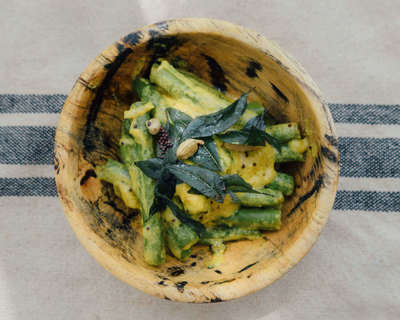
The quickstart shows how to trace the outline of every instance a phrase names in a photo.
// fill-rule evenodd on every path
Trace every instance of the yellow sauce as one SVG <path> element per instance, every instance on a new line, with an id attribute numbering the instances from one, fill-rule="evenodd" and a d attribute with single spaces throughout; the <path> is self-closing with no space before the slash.
<path id="1" fill-rule="evenodd" d="M 276 175 L 276 172 L 274 168 L 274 150 L 268 143 L 265 147 L 261 147 L 254 150 L 245 152 L 233 151 L 230 152 L 234 161 L 228 171 L 229 174 L 239 174 L 247 183 L 251 184 L 254 189 L 261 188 L 273 181 Z"/>
<path id="2" fill-rule="evenodd" d="M 201 195 L 194 194 L 188 193 L 190 186 L 184 183 L 176 185 L 176 194 L 180 199 L 187 212 L 192 215 L 198 215 L 202 213 L 208 212 L 210 209 L 210 201 L 205 196 Z"/>
<path id="3" fill-rule="evenodd" d="M 236 212 L 240 205 L 233 203 L 231 198 L 228 194 L 225 198 L 223 203 L 216 202 L 202 195 L 199 195 L 188 193 L 191 187 L 184 183 L 183 183 L 176 186 L 176 191 L 175 195 L 179 197 L 184 207 L 189 214 L 196 220 L 207 226 L 211 226 L 213 221 L 217 218 L 222 217 L 228 217 L 232 215 Z"/>

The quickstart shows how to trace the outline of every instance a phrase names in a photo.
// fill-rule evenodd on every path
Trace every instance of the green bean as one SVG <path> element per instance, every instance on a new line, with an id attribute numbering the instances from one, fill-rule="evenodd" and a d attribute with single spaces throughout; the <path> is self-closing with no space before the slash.
<path id="1" fill-rule="evenodd" d="M 243 206 L 252 207 L 258 207 L 273 206 L 281 204 L 285 200 L 281 191 L 265 188 L 266 189 L 257 190 L 263 193 L 255 193 L 239 192 L 235 193 L 240 202 Z"/>
<path id="2" fill-rule="evenodd" d="M 193 76 L 189 76 L 185 73 L 180 72 L 171 65 L 164 59 L 160 64 L 154 64 L 151 70 L 150 77 L 150 81 L 167 91 L 170 95 L 176 99 L 184 101 L 190 101 L 191 104 L 198 106 L 202 109 L 202 114 L 206 114 L 215 112 L 230 105 L 233 101 L 229 99 L 219 91 L 211 87 L 207 84 Z M 264 109 L 252 107 L 246 111 L 238 122 L 236 127 L 242 127 L 252 118 L 262 113 Z"/>
<path id="3" fill-rule="evenodd" d="M 288 147 L 292 150 L 302 154 L 303 153 L 306 151 L 309 145 L 308 139 L 306 138 L 302 139 L 293 139 L 288 142 Z"/>
<path id="4" fill-rule="evenodd" d="M 292 194 L 294 189 L 294 178 L 290 175 L 284 173 L 278 172 L 274 180 L 269 184 L 265 187 L 272 189 L 281 191 L 285 196 L 288 196 Z"/>
<path id="5" fill-rule="evenodd" d="M 118 183 L 118 182 L 130 185 L 130 177 L 128 172 L 124 166 L 124 165 L 117 161 L 109 158 L 105 165 L 99 166 L 97 166 L 95 170 L 98 178 L 109 183 L 114 184 Z"/>
<path id="6" fill-rule="evenodd" d="M 135 161 L 146 160 L 154 157 L 153 142 L 151 137 L 146 128 L 145 124 L 149 117 L 148 113 L 133 120 L 125 119 L 122 125 L 122 130 L 120 144 L 120 154 L 124 164 L 128 170 L 130 177 L 131 185 L 140 202 L 141 206 L 143 230 L 144 244 L 144 258 L 147 263 L 151 265 L 158 265 L 164 262 L 165 258 L 165 252 L 162 228 L 159 212 L 150 217 L 150 209 L 155 197 L 155 181 L 147 176 L 135 165 Z"/>
<path id="7" fill-rule="evenodd" d="M 210 87 L 202 82 L 194 79 L 194 77 L 189 77 L 180 72 L 165 60 L 162 60 L 160 64 L 154 64 L 151 70 L 150 77 L 150 81 L 167 91 L 171 96 L 180 99 L 185 98 L 191 101 L 192 103 L 200 105 L 210 111 L 215 111 L 225 107 L 231 103 L 227 98 L 215 89 Z M 195 90 L 191 89 L 195 87 Z"/>
<path id="8" fill-rule="evenodd" d="M 220 219 L 219 222 L 224 225 L 232 227 L 237 227 L 250 230 L 271 230 L 269 231 L 279 230 L 281 225 L 281 210 L 274 208 L 269 208 L 241 208 L 233 215 L 229 217 Z"/>
<path id="9" fill-rule="evenodd" d="M 208 228 L 203 232 L 199 241 L 200 244 L 210 245 L 213 255 L 211 259 L 207 264 L 208 268 L 212 268 L 216 267 L 223 262 L 223 254 L 226 248 L 224 244 L 225 241 L 245 240 L 253 240 L 262 237 L 262 235 L 259 231 L 255 230 L 248 230 L 239 228 L 219 227 L 217 228 Z"/>
<path id="10" fill-rule="evenodd" d="M 133 87 L 139 96 L 142 101 L 149 101 L 156 107 L 153 111 L 153 117 L 159 119 L 162 124 L 166 124 L 166 108 L 172 107 L 168 103 L 165 98 L 165 94 L 158 88 L 150 83 L 147 79 L 141 78 L 137 78 L 133 83 Z"/>
<path id="11" fill-rule="evenodd" d="M 203 243 L 211 246 L 211 250 L 213 254 L 211 258 L 207 263 L 207 267 L 210 269 L 214 268 L 218 266 L 223 262 L 224 258 L 224 254 L 226 247 L 222 239 L 211 239 L 208 241 Z"/>
<path id="12" fill-rule="evenodd" d="M 165 246 L 163 236 L 163 232 L 160 212 L 156 212 L 143 223 L 144 252 L 144 259 L 147 264 L 156 266 L 162 264 L 165 260 Z"/>
<path id="13" fill-rule="evenodd" d="M 293 139 L 300 139 L 301 137 L 299 128 L 297 123 L 292 122 L 290 123 L 286 123 L 273 125 L 266 128 L 266 133 L 270 134 L 273 137 L 281 143 L 285 143 Z"/>
<path id="14" fill-rule="evenodd" d="M 238 228 L 220 227 L 216 228 L 209 228 L 203 232 L 199 241 L 200 244 L 207 244 L 212 245 L 216 241 L 230 241 L 246 239 L 251 240 L 256 239 L 261 237 L 263 235 L 259 231 L 255 230 L 251 230 Z"/>
<path id="15" fill-rule="evenodd" d="M 191 248 L 199 239 L 198 235 L 187 225 L 183 224 L 180 220 L 175 217 L 168 207 L 162 214 L 164 222 L 165 228 L 165 235 L 168 246 L 173 255 L 178 259 L 183 260 L 188 257 L 191 253 Z"/>
<path id="16" fill-rule="evenodd" d="M 282 163 L 296 161 L 304 161 L 304 159 L 303 154 L 300 153 L 291 149 L 290 147 L 286 145 L 282 145 L 281 149 L 280 151 L 274 148 L 275 154 L 275 162 L 278 163 Z"/>
<path id="17" fill-rule="evenodd" d="M 117 161 L 109 159 L 105 165 L 96 167 L 96 174 L 99 179 L 107 182 L 112 184 L 116 195 L 123 200 L 126 206 L 131 208 L 138 209 L 139 205 L 138 200 L 136 196 L 133 192 L 131 187 L 130 178 L 129 174 L 124 165 Z"/>

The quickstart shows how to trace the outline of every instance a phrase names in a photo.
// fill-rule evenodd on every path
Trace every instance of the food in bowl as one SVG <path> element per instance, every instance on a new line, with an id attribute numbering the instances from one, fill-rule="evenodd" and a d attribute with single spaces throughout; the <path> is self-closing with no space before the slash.
<path id="1" fill-rule="evenodd" d="M 259 101 L 247 102 L 248 92 L 235 100 L 228 97 L 188 72 L 179 70 L 164 59 L 153 64 L 149 79 L 137 78 L 132 85 L 141 100 L 132 104 L 129 110 L 125 111 L 120 140 L 120 161 L 109 159 L 106 164 L 96 167 L 96 174 L 102 180 L 113 185 L 114 192 L 130 208 L 139 210 L 142 215 L 142 231 L 144 239 L 144 260 L 150 265 L 158 266 L 164 262 L 167 250 L 180 261 L 190 257 L 193 245 L 210 245 L 214 257 L 206 264 L 211 269 L 221 263 L 226 242 L 244 239 L 252 240 L 262 237 L 262 231 L 278 231 L 281 226 L 281 207 L 285 197 L 293 193 L 294 185 L 293 176 L 277 170 L 277 165 L 287 162 L 302 161 L 308 145 L 307 139 L 302 137 L 297 123 L 277 123 Z"/>

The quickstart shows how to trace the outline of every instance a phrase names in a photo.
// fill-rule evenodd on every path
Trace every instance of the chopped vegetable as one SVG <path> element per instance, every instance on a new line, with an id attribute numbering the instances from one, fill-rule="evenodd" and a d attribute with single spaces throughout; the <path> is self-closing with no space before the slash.
<path id="1" fill-rule="evenodd" d="M 290 196 L 294 190 L 294 180 L 292 176 L 275 170 L 275 163 L 303 161 L 309 144 L 307 138 L 302 138 L 298 124 L 293 122 L 277 124 L 260 102 L 247 102 L 248 92 L 234 101 L 188 72 L 178 70 L 164 60 L 157 62 L 152 66 L 149 79 L 137 78 L 132 85 L 141 101 L 135 102 L 124 114 L 120 143 L 120 155 L 122 163 L 111 159 L 95 169 L 98 178 L 113 185 L 116 196 L 120 197 L 127 207 L 141 210 L 144 244 L 144 259 L 148 264 L 156 266 L 162 264 L 166 257 L 166 246 L 175 258 L 183 261 L 192 253 L 192 247 L 198 244 L 209 245 L 214 255 L 207 267 L 212 268 L 222 263 L 227 241 L 250 240 L 262 238 L 262 231 L 279 231 L 281 224 L 281 208 L 285 196 Z"/>

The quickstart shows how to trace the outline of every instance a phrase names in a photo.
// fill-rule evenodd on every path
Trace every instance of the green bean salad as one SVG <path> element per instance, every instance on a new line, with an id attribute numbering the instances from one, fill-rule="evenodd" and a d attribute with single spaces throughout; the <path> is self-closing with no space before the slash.
<path id="1" fill-rule="evenodd" d="M 281 210 L 284 198 L 291 195 L 294 189 L 294 180 L 292 176 L 277 169 L 280 163 L 304 160 L 304 154 L 308 146 L 307 138 L 302 137 L 297 123 L 277 123 L 260 102 L 248 102 L 248 92 L 236 100 L 231 99 L 192 74 L 176 69 L 168 61 L 160 60 L 153 64 L 149 79 L 136 78 L 132 86 L 141 99 L 124 112 L 120 142 L 120 161 L 109 159 L 105 164 L 96 168 L 96 175 L 103 181 L 112 184 L 115 194 L 130 208 L 140 210 L 144 243 L 144 260 L 150 265 L 157 266 L 165 261 L 167 251 L 178 260 L 185 260 L 191 253 L 194 245 L 209 245 L 214 257 L 206 264 L 212 269 L 222 262 L 226 241 L 251 240 L 262 237 L 262 232 L 279 230 L 281 226 Z"/>

